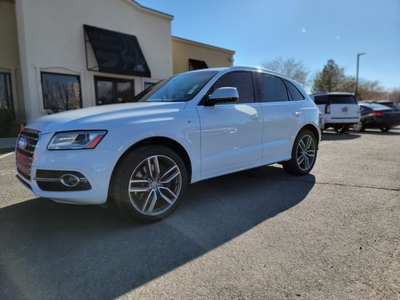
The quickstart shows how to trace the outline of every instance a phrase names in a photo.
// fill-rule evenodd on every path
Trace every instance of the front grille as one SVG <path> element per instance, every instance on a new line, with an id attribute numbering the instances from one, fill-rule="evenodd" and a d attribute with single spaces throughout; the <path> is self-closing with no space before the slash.
<path id="1" fill-rule="evenodd" d="M 39 139 L 40 132 L 38 131 L 27 128 L 25 128 L 19 135 L 17 139 L 16 158 L 16 165 L 18 173 L 26 179 L 31 181 L 31 168 L 35 149 Z"/>

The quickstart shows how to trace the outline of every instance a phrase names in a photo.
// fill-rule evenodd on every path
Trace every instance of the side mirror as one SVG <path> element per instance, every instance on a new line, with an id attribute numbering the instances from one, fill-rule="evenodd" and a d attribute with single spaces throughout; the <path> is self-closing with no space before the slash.
<path id="1" fill-rule="evenodd" d="M 206 102 L 209 105 L 214 105 L 220 103 L 234 103 L 238 101 L 239 97 L 238 90 L 234 87 L 221 87 L 214 91 L 208 98 Z"/>

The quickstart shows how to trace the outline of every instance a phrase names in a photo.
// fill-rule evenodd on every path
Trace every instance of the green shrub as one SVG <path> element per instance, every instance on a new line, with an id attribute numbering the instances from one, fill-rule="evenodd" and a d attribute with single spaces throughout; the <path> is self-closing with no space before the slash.
<path id="1" fill-rule="evenodd" d="M 15 119 L 15 118 L 13 110 L 10 109 L 0 108 L 0 135 L 6 134 Z"/>

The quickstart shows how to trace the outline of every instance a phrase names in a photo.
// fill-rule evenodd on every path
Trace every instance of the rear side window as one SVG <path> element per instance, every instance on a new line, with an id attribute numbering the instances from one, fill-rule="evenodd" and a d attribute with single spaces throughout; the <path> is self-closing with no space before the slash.
<path id="1" fill-rule="evenodd" d="M 270 102 L 287 101 L 289 100 L 287 91 L 286 87 L 283 82 L 280 78 L 264 74 L 257 74 L 256 76 L 258 81 L 261 94 L 261 98 L 260 101 L 265 102 Z"/>
<path id="2" fill-rule="evenodd" d="M 301 93 L 293 84 L 286 80 L 284 80 L 285 84 L 288 89 L 291 96 L 291 99 L 296 101 L 299 100 L 304 100 L 305 98 Z"/>

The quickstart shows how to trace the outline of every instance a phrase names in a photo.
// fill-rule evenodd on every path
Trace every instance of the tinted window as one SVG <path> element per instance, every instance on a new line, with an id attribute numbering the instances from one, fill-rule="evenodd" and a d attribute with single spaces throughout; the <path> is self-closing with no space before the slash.
<path id="1" fill-rule="evenodd" d="M 134 92 L 133 85 L 133 81 L 129 80 L 113 78 L 95 77 L 96 97 L 96 104 L 101 105 L 117 103 L 122 103 L 129 102 L 133 96 Z"/>
<path id="2" fill-rule="evenodd" d="M 280 78 L 264 74 L 257 74 L 261 95 L 260 101 L 265 102 L 288 101 L 288 95 L 286 87 L 283 82 Z"/>
<path id="3" fill-rule="evenodd" d="M 64 111 L 81 108 L 82 107 L 81 98 L 81 94 L 80 77 L 76 75 L 53 73 L 42 72 L 41 75 L 42 78 L 41 83 L 42 83 L 43 99 L 44 108 L 48 110 L 48 112 L 54 113 Z"/>
<path id="4" fill-rule="evenodd" d="M 252 78 L 251 73 L 247 72 L 233 72 L 226 74 L 217 81 L 212 89 L 215 90 L 221 87 L 234 87 L 238 90 L 239 98 L 238 103 L 245 103 L 254 102 L 254 92 Z"/>
<path id="5" fill-rule="evenodd" d="M 354 96 L 352 95 L 328 95 L 328 97 L 329 103 L 334 104 L 357 104 L 357 102 Z"/>
<path id="6" fill-rule="evenodd" d="M 297 100 L 304 100 L 305 98 L 300 92 L 293 84 L 286 80 L 284 80 L 285 84 L 288 89 L 291 96 L 291 99 L 296 101 Z"/>
<path id="7" fill-rule="evenodd" d="M 11 82 L 11 78 L 10 73 L 0 73 L 0 109 L 9 109 L 13 110 L 13 102 L 12 95 Z"/>
<path id="8" fill-rule="evenodd" d="M 314 102 L 318 105 L 322 104 L 326 104 L 327 100 L 327 96 L 315 96 L 314 98 Z"/>

